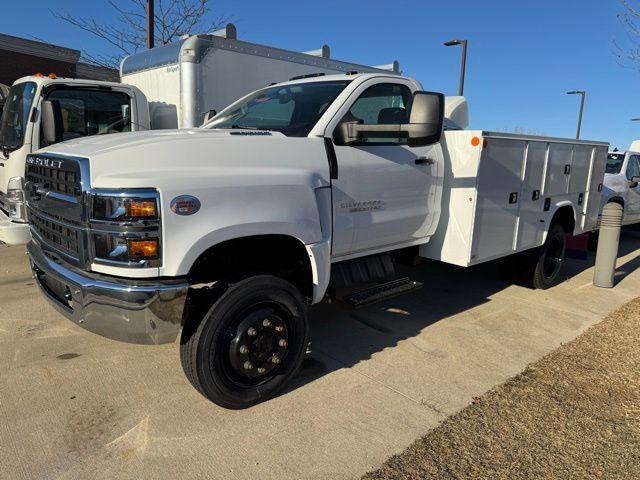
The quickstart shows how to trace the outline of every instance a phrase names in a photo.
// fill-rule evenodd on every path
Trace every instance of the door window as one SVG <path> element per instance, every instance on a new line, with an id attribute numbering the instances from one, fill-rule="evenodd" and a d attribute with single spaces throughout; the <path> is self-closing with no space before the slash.
<path id="1" fill-rule="evenodd" d="M 630 156 L 626 172 L 626 176 L 629 181 L 634 177 L 640 176 L 640 167 L 638 162 L 639 158 L 637 155 Z"/>
<path id="2" fill-rule="evenodd" d="M 409 122 L 409 112 L 411 107 L 412 95 L 411 91 L 406 85 L 385 83 L 372 86 L 365 90 L 359 98 L 354 102 L 349 111 L 342 121 L 359 121 L 365 124 L 372 125 L 395 124 L 405 124 Z M 394 137 L 386 138 L 368 138 L 362 141 L 363 144 L 406 144 L 408 139 Z"/>

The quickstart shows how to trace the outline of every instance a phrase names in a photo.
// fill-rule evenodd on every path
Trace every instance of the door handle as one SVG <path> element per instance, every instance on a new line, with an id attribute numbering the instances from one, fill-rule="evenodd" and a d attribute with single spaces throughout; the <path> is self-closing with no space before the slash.
<path id="1" fill-rule="evenodd" d="M 419 157 L 415 159 L 414 163 L 417 165 L 421 165 L 424 164 L 428 165 L 432 165 L 435 163 L 433 159 L 429 158 L 422 156 L 424 157 Z"/>

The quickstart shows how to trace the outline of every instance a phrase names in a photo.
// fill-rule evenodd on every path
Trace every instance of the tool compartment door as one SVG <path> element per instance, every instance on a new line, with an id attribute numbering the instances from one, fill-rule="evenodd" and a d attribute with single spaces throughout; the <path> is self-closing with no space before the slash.
<path id="1" fill-rule="evenodd" d="M 519 217 L 518 221 L 517 250 L 522 250 L 535 247 L 542 243 L 543 231 L 540 222 L 544 202 L 541 194 L 544 175 L 544 167 L 548 150 L 548 143 L 531 141 L 527 145 L 524 166 L 525 173 L 522 188 L 522 192 L 519 204 Z"/>
<path id="2" fill-rule="evenodd" d="M 567 194 L 569 187 L 569 177 L 571 168 L 573 149 L 573 145 L 565 143 L 550 143 L 548 156 L 546 178 L 543 196 L 548 197 Z"/>
<path id="3" fill-rule="evenodd" d="M 592 163 L 590 170 L 589 188 L 585 199 L 586 209 L 584 219 L 584 223 L 582 226 L 583 231 L 590 230 L 597 226 L 598 218 L 600 212 L 601 200 L 601 191 L 606 167 L 608 146 L 597 146 L 593 148 Z"/>
<path id="4" fill-rule="evenodd" d="M 474 223 L 470 264 L 476 263 L 509 254 L 513 251 L 518 214 L 518 206 L 521 194 L 523 161 L 527 142 L 523 140 L 490 137 L 486 139 L 486 145 L 482 152 L 478 174 L 476 209 Z"/>

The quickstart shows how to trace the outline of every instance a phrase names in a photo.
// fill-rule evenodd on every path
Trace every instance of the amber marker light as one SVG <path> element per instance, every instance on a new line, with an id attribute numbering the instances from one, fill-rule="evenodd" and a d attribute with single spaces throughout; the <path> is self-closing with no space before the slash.
<path id="1" fill-rule="evenodd" d="M 155 200 L 135 200 L 127 200 L 125 207 L 126 209 L 126 216 L 129 218 L 144 218 L 157 217 L 157 211 L 156 204 Z"/>
<path id="2" fill-rule="evenodd" d="M 471 140 L 471 145 L 475 147 L 479 146 L 480 144 L 480 138 L 478 137 L 473 137 Z"/>
<path id="3" fill-rule="evenodd" d="M 131 240 L 131 239 L 127 241 L 127 246 L 129 257 L 133 259 L 143 259 L 158 258 L 158 239 Z"/>
<path id="4" fill-rule="evenodd" d="M 57 77 L 58 76 L 54 73 L 49 73 L 48 77 L 51 79 L 56 79 Z"/>

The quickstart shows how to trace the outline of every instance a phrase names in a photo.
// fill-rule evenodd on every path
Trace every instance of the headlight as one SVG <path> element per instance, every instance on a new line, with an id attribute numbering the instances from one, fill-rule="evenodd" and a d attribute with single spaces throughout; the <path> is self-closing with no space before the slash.
<path id="1" fill-rule="evenodd" d="M 97 220 L 121 222 L 143 220 L 153 220 L 159 218 L 158 209 L 157 198 L 139 197 L 111 196 L 105 196 L 95 195 L 93 201 L 92 218 Z"/>
<path id="2" fill-rule="evenodd" d="M 7 200 L 7 209 L 9 213 L 9 217 L 14 221 L 21 222 L 26 222 L 26 212 L 24 200 L 25 200 L 23 187 L 24 185 L 23 177 L 13 177 L 9 179 L 6 198 Z"/>
<path id="3" fill-rule="evenodd" d="M 158 192 L 154 190 L 134 191 L 107 191 L 93 190 L 91 200 L 91 233 L 93 252 L 93 261 L 97 263 L 128 267 L 156 267 L 161 265 L 161 237 L 159 199 Z"/>

